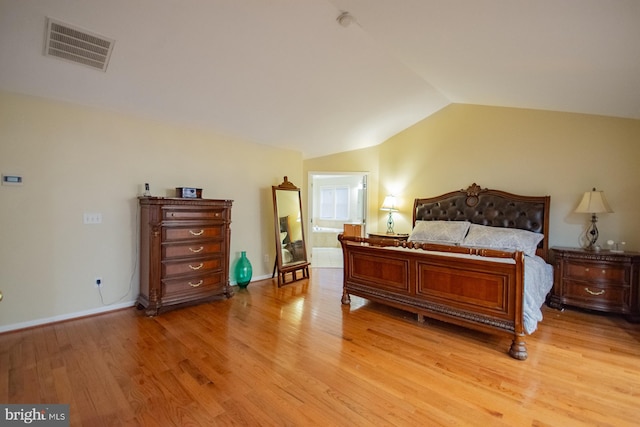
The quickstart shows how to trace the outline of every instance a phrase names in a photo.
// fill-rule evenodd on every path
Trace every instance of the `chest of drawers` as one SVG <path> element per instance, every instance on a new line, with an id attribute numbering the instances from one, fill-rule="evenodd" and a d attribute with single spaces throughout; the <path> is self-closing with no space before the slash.
<path id="1" fill-rule="evenodd" d="M 138 308 L 145 309 L 146 314 L 151 316 L 167 309 L 233 296 L 229 283 L 229 258 L 231 211 L 232 201 L 227 200 L 162 198 L 152 197 L 140 197 L 139 201 L 140 207 L 140 292 L 137 302 Z"/>
<path id="2" fill-rule="evenodd" d="M 629 320 L 640 321 L 640 296 L 639 291 L 640 253 L 633 252 L 615 253 L 608 251 L 588 251 L 576 248 L 562 248 L 554 247 L 552 251 L 554 270 L 554 284 L 549 301 L 549 305 L 555 308 L 561 308 L 566 305 L 613 313 L 625 314 Z"/>

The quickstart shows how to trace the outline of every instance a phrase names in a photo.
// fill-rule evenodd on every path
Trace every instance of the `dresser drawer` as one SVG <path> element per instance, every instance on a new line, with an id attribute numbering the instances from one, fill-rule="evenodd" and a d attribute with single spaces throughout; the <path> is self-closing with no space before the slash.
<path id="1" fill-rule="evenodd" d="M 569 280 L 565 282 L 564 291 L 564 296 L 568 299 L 577 299 L 582 307 L 598 309 L 602 307 L 612 307 L 621 308 L 625 306 L 627 299 L 628 287 L 616 286 L 598 286 L 594 284 L 587 284 L 583 282 L 575 282 Z"/>
<path id="2" fill-rule="evenodd" d="M 170 278 L 170 277 L 188 274 L 195 274 L 208 272 L 221 269 L 222 265 L 221 258 L 217 257 L 218 258 L 202 259 L 198 259 L 176 262 L 162 262 L 162 278 Z"/>
<path id="3" fill-rule="evenodd" d="M 624 266 L 615 266 L 603 264 L 587 263 L 566 262 L 564 267 L 565 277 L 572 279 L 583 280 L 594 282 L 598 282 L 613 283 L 622 285 L 628 283 L 627 270 Z"/>
<path id="4" fill-rule="evenodd" d="M 162 250 L 162 258 L 164 259 L 181 258 L 197 256 L 202 256 L 221 253 L 223 246 L 223 241 L 214 241 L 212 242 L 193 243 L 183 244 L 171 244 L 163 245 Z"/>
<path id="5" fill-rule="evenodd" d="M 208 293 L 214 291 L 218 291 L 224 287 L 223 272 L 219 272 L 186 279 L 181 279 L 163 280 L 163 297 L 165 296 L 170 297 L 182 294 L 186 296 L 196 293 Z"/>
<path id="6" fill-rule="evenodd" d="M 163 241 L 193 240 L 194 239 L 206 239 L 220 237 L 223 235 L 223 226 L 192 226 L 190 227 L 167 227 L 163 228 Z"/>
<path id="7" fill-rule="evenodd" d="M 179 208 L 163 209 L 163 220 L 207 220 L 224 219 L 224 209 L 221 208 L 217 209 L 199 209 L 191 208 L 193 209 Z"/>

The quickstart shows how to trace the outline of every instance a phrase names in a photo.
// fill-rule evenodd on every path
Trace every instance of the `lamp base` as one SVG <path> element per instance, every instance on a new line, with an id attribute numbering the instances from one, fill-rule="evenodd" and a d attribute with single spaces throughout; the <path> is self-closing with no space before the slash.
<path id="1" fill-rule="evenodd" d="M 394 234 L 394 228 L 393 230 L 394 225 L 394 221 L 393 219 L 392 212 L 390 209 L 387 223 L 387 234 Z"/>
<path id="2" fill-rule="evenodd" d="M 587 229 L 585 233 L 585 237 L 587 240 L 587 245 L 584 250 L 593 251 L 600 251 L 600 246 L 596 244 L 599 234 L 596 224 L 597 220 L 596 214 L 592 214 L 591 223 Z"/>

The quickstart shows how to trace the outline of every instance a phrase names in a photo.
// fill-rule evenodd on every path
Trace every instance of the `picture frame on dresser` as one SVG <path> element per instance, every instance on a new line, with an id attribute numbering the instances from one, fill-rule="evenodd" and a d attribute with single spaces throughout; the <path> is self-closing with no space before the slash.
<path id="1" fill-rule="evenodd" d="M 185 198 L 139 197 L 140 213 L 140 291 L 136 305 L 138 309 L 144 309 L 146 315 L 153 316 L 170 309 L 234 296 L 229 280 L 230 231 L 232 200 Z"/>
<path id="2" fill-rule="evenodd" d="M 596 251 L 578 248 L 562 247 L 552 247 L 551 252 L 551 257 L 554 268 L 554 284 L 548 300 L 548 305 L 553 308 L 562 309 L 566 306 L 570 306 L 607 313 L 614 313 L 624 315 L 630 322 L 640 322 L 640 252 L 616 252 L 605 250 Z"/>

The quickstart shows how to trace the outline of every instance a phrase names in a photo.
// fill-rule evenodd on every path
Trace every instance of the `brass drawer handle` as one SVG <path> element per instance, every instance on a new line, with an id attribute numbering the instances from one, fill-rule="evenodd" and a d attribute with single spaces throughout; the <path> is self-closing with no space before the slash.
<path id="1" fill-rule="evenodd" d="M 590 294 L 596 296 L 603 295 L 605 292 L 605 290 L 601 290 L 597 292 L 591 291 L 588 287 L 584 287 L 585 291 Z"/>
<path id="2" fill-rule="evenodd" d="M 194 248 L 189 247 L 189 250 L 193 253 L 198 253 L 202 251 L 204 249 L 203 246 L 202 246 L 197 249 L 192 249 Z"/>
<path id="3" fill-rule="evenodd" d="M 198 281 L 200 282 L 195 283 L 189 282 L 189 286 L 194 287 L 198 287 L 203 284 L 203 280 Z"/>
<path id="4" fill-rule="evenodd" d="M 200 265 L 195 266 L 189 265 L 189 268 L 193 270 L 198 270 L 203 267 L 204 264 L 202 263 L 198 264 Z"/>
<path id="5" fill-rule="evenodd" d="M 198 236 L 202 235 L 204 231 L 202 228 L 200 231 L 196 232 L 192 231 L 194 230 L 189 230 L 189 232 L 191 235 Z"/>

